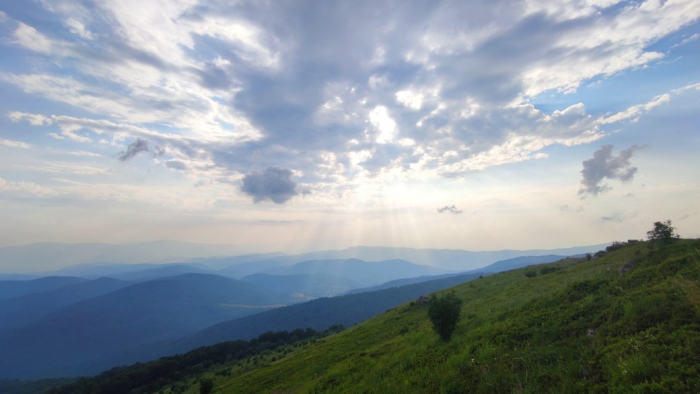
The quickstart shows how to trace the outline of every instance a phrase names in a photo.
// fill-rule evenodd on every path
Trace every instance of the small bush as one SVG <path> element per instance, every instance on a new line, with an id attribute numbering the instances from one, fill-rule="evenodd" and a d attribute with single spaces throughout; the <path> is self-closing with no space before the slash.
<path id="1" fill-rule="evenodd" d="M 209 394 L 213 391 L 213 387 L 214 385 L 212 380 L 210 379 L 204 379 L 200 381 L 200 386 L 199 393 L 202 394 Z"/>
<path id="2" fill-rule="evenodd" d="M 554 267 L 544 267 L 540 269 L 540 274 L 543 275 L 549 274 L 554 272 L 558 271 L 558 268 Z"/>
<path id="3" fill-rule="evenodd" d="M 434 329 L 443 341 L 449 341 L 455 329 L 460 316 L 462 302 L 452 291 L 443 297 L 433 296 L 429 304 L 428 314 Z"/>

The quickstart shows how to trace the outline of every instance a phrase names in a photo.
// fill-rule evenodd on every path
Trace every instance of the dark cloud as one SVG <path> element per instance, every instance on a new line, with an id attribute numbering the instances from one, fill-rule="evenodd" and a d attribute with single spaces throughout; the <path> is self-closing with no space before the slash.
<path id="1" fill-rule="evenodd" d="M 447 206 L 448 205 L 445 206 L 437 209 L 438 214 L 439 213 L 442 213 L 447 212 L 455 214 L 460 214 L 464 211 L 460 210 L 458 210 L 455 205 Z"/>
<path id="2" fill-rule="evenodd" d="M 296 182 L 290 179 L 292 174 L 290 170 L 275 167 L 271 167 L 266 169 L 264 173 L 253 173 L 245 175 L 242 181 L 241 191 L 253 197 L 254 202 L 269 200 L 277 204 L 282 204 L 299 194 Z"/>
<path id="3" fill-rule="evenodd" d="M 165 161 L 165 166 L 172 169 L 183 171 L 188 169 L 189 168 L 186 163 L 176 160 L 171 160 L 166 162 Z"/>
<path id="4" fill-rule="evenodd" d="M 641 148 L 636 145 L 622 151 L 615 157 L 612 155 L 613 145 L 604 145 L 594 153 L 593 158 L 583 161 L 583 169 L 580 173 L 584 176 L 581 182 L 581 188 L 579 191 L 579 195 L 584 198 L 586 194 L 596 195 L 611 189 L 608 185 L 600 183 L 605 179 L 617 179 L 623 182 L 628 182 L 632 180 L 637 171 L 637 167 L 632 167 L 630 161 L 634 151 Z"/>
<path id="5" fill-rule="evenodd" d="M 611 222 L 620 223 L 624 221 L 625 219 L 624 215 L 620 212 L 616 212 L 608 216 L 604 216 L 600 218 L 601 221 L 606 222 Z"/>
<path id="6" fill-rule="evenodd" d="M 126 151 L 119 152 L 118 159 L 123 162 L 130 160 L 138 154 L 142 152 L 150 152 L 150 148 L 148 140 L 142 139 L 143 138 L 138 138 L 128 146 Z"/>

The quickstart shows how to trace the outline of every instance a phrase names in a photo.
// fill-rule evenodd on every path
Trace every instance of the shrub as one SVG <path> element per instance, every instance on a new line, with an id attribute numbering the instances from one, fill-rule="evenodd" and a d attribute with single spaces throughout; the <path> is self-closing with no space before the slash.
<path id="1" fill-rule="evenodd" d="M 451 292 L 442 297 L 432 296 L 428 310 L 428 314 L 434 329 L 443 341 L 449 341 L 455 329 L 460 316 L 462 301 L 452 292 Z"/>
<path id="2" fill-rule="evenodd" d="M 558 268 L 554 267 L 544 267 L 540 269 L 540 274 L 543 275 L 549 274 L 554 272 L 558 271 Z"/>
<path id="3" fill-rule="evenodd" d="M 529 278 L 532 278 L 537 276 L 537 273 L 534 271 L 532 270 L 525 272 L 525 276 Z"/>
<path id="4" fill-rule="evenodd" d="M 200 386 L 199 393 L 202 394 L 210 394 L 213 390 L 213 381 L 210 379 L 204 379 L 200 381 Z"/>

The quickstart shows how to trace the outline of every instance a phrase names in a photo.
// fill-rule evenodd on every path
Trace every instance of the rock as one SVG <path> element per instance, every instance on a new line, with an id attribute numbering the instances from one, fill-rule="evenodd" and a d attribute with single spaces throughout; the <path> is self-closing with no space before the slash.
<path id="1" fill-rule="evenodd" d="M 626 274 L 628 272 L 633 269 L 635 265 L 633 261 L 629 260 L 631 261 L 626 262 L 618 271 L 619 274 L 622 275 Z"/>
<path id="2" fill-rule="evenodd" d="M 421 295 L 416 301 L 416 304 L 424 306 L 424 305 L 428 305 L 430 301 L 428 297 L 424 296 Z"/>

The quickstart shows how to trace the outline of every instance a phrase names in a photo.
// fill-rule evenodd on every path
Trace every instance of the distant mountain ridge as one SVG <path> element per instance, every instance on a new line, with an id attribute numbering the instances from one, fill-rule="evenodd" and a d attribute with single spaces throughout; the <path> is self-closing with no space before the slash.
<path id="1" fill-rule="evenodd" d="M 346 278 L 365 285 L 371 285 L 378 284 L 393 280 L 411 277 L 444 274 L 445 270 L 428 266 L 415 264 L 409 261 L 396 259 L 373 262 L 369 262 L 357 259 L 333 259 L 329 260 L 308 260 L 288 266 L 275 267 L 268 269 L 265 273 L 282 275 L 301 274 L 326 274 Z"/>
<path id="2" fill-rule="evenodd" d="M 34 273 L 81 276 L 90 275 L 94 278 L 108 275 L 105 270 L 97 271 L 97 265 L 107 268 L 119 265 L 150 263 L 152 269 L 159 264 L 178 262 L 215 271 L 222 275 L 238 278 L 261 271 L 255 267 L 264 266 L 269 268 L 313 260 L 359 259 L 369 262 L 398 259 L 449 270 L 466 271 L 480 268 L 498 261 L 523 256 L 558 255 L 568 256 L 594 252 L 605 248 L 609 244 L 602 244 L 568 248 L 550 249 L 483 251 L 436 249 L 421 249 L 397 247 L 375 247 L 359 246 L 338 250 L 330 250 L 288 255 L 280 253 L 238 254 L 239 248 L 231 245 L 215 245 L 166 241 L 119 245 L 109 244 L 77 244 L 41 243 L 19 246 L 0 247 L 0 274 L 23 274 Z"/>
<path id="3" fill-rule="evenodd" d="M 126 349 L 119 354 L 113 354 L 110 360 L 95 361 L 105 368 L 109 368 L 109 362 L 124 365 L 188 351 L 195 348 L 220 342 L 241 339 L 250 339 L 268 331 L 293 330 L 297 328 L 312 328 L 321 331 L 339 323 L 348 327 L 381 313 L 389 309 L 418 297 L 479 278 L 481 274 L 471 273 L 376 291 L 326 298 L 322 298 L 307 302 L 288 306 L 215 324 L 191 335 Z"/>
<path id="4" fill-rule="evenodd" d="M 134 284 L 130 282 L 109 278 L 99 278 L 99 279 L 83 281 L 51 290 L 33 293 L 7 299 L 0 299 L 0 331 L 16 328 L 39 321 L 48 315 L 64 307 L 83 300 L 112 292 Z"/>
<path id="5" fill-rule="evenodd" d="M 87 281 L 83 278 L 63 276 L 49 276 L 36 279 L 16 281 L 18 280 L 12 280 L 0 281 L 0 299 L 6 299 L 30 294 L 52 290 Z"/>
<path id="6" fill-rule="evenodd" d="M 249 255 L 244 258 L 232 258 L 228 257 L 192 260 L 202 265 L 219 267 L 226 266 L 226 262 L 233 263 L 220 271 L 228 275 L 241 277 L 259 271 L 260 266 L 271 270 L 275 267 L 289 266 L 300 262 L 318 260 L 339 260 L 358 259 L 367 262 L 374 262 L 392 260 L 404 260 L 415 264 L 462 272 L 481 269 L 496 262 L 526 256 L 534 257 L 548 255 L 569 256 L 595 252 L 605 248 L 608 243 L 568 248 L 550 249 L 479 251 L 401 248 L 391 247 L 370 247 L 360 246 L 339 250 L 331 250 L 305 253 L 294 255 L 284 255 L 264 258 L 256 255 Z"/>
<path id="7" fill-rule="evenodd" d="M 26 245 L 0 247 L 0 270 L 4 273 L 26 273 L 45 272 L 59 269 L 69 266 L 90 263 L 121 263 L 176 262 L 194 258 L 221 256 L 236 254 L 239 250 L 237 246 L 168 241 L 149 242 L 119 245 L 102 243 L 69 244 L 61 243 L 37 243 Z"/>
<path id="8" fill-rule="evenodd" d="M 40 321 L 10 332 L 5 332 L 0 338 L 0 379 L 13 377 L 36 378 L 56 376 L 69 376 L 77 370 L 89 368 L 94 359 L 104 357 L 125 347 L 193 333 L 213 324 L 278 306 L 283 300 L 250 283 L 213 275 L 187 274 L 179 276 L 138 283 L 95 297 L 83 300 L 53 312 Z"/>

